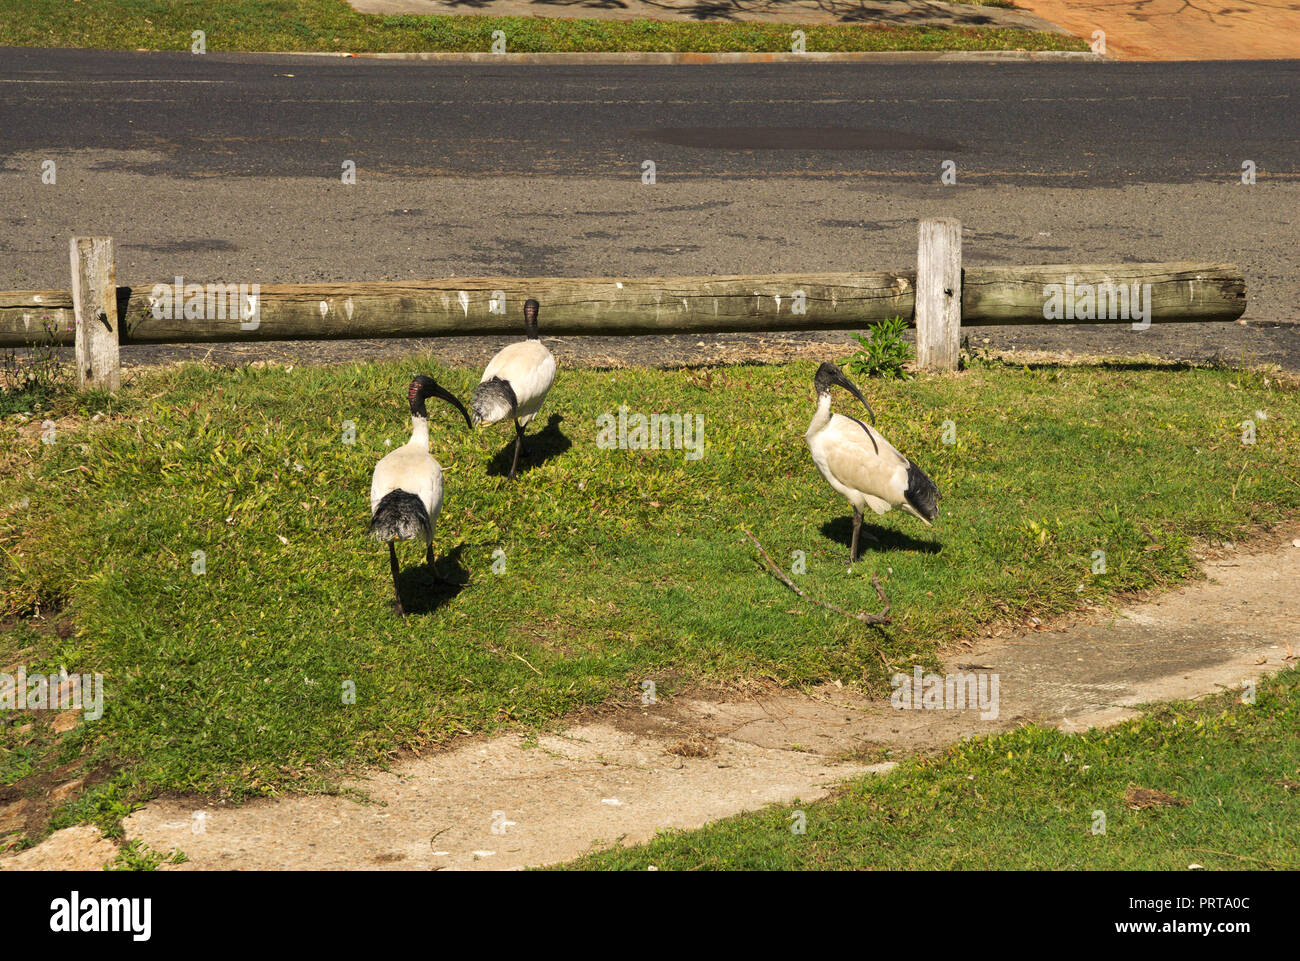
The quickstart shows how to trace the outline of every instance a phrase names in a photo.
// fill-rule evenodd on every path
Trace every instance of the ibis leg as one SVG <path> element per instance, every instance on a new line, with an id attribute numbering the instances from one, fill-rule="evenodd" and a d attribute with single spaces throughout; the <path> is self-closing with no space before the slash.
<path id="1" fill-rule="evenodd" d="M 389 541 L 390 565 L 393 583 L 395 598 L 395 603 L 394 608 L 399 617 L 404 617 L 405 613 L 402 605 L 398 580 L 399 570 L 399 566 L 394 543 Z"/>
<path id="2" fill-rule="evenodd" d="M 860 530 L 863 518 L 862 512 L 855 507 L 853 515 L 853 529 L 850 553 L 850 564 L 856 562 L 858 555 L 858 549 Z"/>
<path id="3" fill-rule="evenodd" d="M 426 549 L 426 563 L 433 576 L 436 583 L 449 583 L 449 581 L 441 575 L 436 566 L 435 561 L 435 556 L 430 542 Z"/>
<path id="4" fill-rule="evenodd" d="M 516 433 L 516 443 L 514 453 L 512 466 L 507 480 L 512 480 L 516 478 L 520 455 L 523 443 L 524 430 L 517 420 L 515 421 Z"/>

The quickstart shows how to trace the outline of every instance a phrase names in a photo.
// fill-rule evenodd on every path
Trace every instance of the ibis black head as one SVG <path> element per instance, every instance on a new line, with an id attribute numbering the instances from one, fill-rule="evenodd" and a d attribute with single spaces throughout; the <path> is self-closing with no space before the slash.
<path id="1" fill-rule="evenodd" d="M 458 410 L 465 419 L 467 426 L 472 426 L 468 412 L 460 400 L 436 383 L 433 378 L 426 375 L 418 375 L 409 383 L 408 396 L 411 416 L 428 419 L 425 398 L 436 397 L 446 401 Z"/>
<path id="2" fill-rule="evenodd" d="M 527 339 L 539 339 L 538 328 L 538 315 L 540 306 L 538 301 L 530 298 L 524 303 L 524 319 Z"/>
<path id="3" fill-rule="evenodd" d="M 875 423 L 874 411 L 861 392 L 843 372 L 835 365 L 829 362 L 824 362 L 819 367 L 815 375 L 814 384 L 818 396 L 829 395 L 832 386 L 840 386 L 846 389 L 862 403 L 867 410 L 872 424 Z M 861 425 L 872 443 L 873 447 L 878 453 L 879 449 L 875 439 L 865 425 Z"/>
<path id="4" fill-rule="evenodd" d="M 871 423 L 875 423 L 874 411 L 861 392 L 843 372 L 835 365 L 829 362 L 824 362 L 819 367 L 815 375 L 814 382 L 815 388 L 818 395 L 829 394 L 831 387 L 836 385 L 845 388 L 862 403 L 870 415 Z"/>

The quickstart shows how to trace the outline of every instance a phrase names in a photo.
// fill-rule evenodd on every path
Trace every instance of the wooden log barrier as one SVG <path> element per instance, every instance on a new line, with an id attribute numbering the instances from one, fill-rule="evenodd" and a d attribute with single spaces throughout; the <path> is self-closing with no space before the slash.
<path id="1" fill-rule="evenodd" d="M 532 295 L 541 301 L 543 329 L 552 334 L 620 335 L 683 332 L 740 332 L 861 328 L 882 319 L 900 315 L 914 323 L 914 274 L 905 271 L 889 273 L 614 279 L 458 279 L 412 283 L 265 285 L 260 288 L 260 323 L 245 331 L 238 318 L 154 318 L 146 288 L 117 288 L 122 344 L 518 334 L 523 300 Z M 1044 318 L 1044 286 L 1058 284 L 1078 297 L 1081 285 L 1150 284 L 1153 323 L 1230 321 L 1242 316 L 1246 303 L 1243 277 L 1234 265 L 1197 263 L 1017 266 L 963 270 L 961 325 L 1128 323 L 1128 319 L 1101 317 Z M 72 345 L 72 303 L 69 291 L 0 291 L 0 347 L 22 347 L 41 340 L 43 317 L 57 325 L 56 341 Z M 494 313 L 490 303 L 496 290 L 505 293 L 505 313 Z M 803 313 L 793 309 L 798 291 L 804 292 Z"/>
<path id="2" fill-rule="evenodd" d="M 190 284 L 176 280 L 151 286 L 111 287 L 111 239 L 73 238 L 75 281 L 83 293 L 82 318 L 71 290 L 0 291 L 0 347 L 23 347 L 48 339 L 78 346 L 79 376 L 94 385 L 115 384 L 115 345 L 520 334 L 523 300 L 539 299 L 543 335 L 614 335 L 859 329 L 899 315 L 918 327 L 918 360 L 926 370 L 955 370 L 961 325 L 1116 323 L 1142 329 L 1147 323 L 1232 321 L 1246 308 L 1245 280 L 1236 265 L 1217 263 L 1141 263 L 960 268 L 960 223 L 944 219 L 923 222 L 918 249 L 922 294 L 914 271 L 645 278 L 456 278 L 416 282 L 367 282 L 289 285 Z"/>

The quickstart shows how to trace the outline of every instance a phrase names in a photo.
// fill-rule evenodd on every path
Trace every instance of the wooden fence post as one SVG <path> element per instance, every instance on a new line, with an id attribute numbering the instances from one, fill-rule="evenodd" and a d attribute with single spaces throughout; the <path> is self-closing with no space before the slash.
<path id="1" fill-rule="evenodd" d="M 70 244 L 73 307 L 75 319 L 75 352 L 79 388 L 117 391 L 120 387 L 119 324 L 117 307 L 113 240 L 108 237 L 72 237 Z"/>
<path id="2" fill-rule="evenodd" d="M 961 247 L 961 223 L 953 218 L 933 218 L 920 220 L 915 301 L 917 363 L 922 370 L 930 372 L 956 371 L 959 359 L 962 288 Z"/>

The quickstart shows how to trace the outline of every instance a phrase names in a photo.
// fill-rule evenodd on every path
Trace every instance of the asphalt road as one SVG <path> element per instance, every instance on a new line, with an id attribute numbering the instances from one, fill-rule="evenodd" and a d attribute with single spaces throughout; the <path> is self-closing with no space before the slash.
<path id="1" fill-rule="evenodd" d="M 1238 262 L 1248 279 L 1248 324 L 1166 328 L 1140 341 L 1126 328 L 989 328 L 974 333 L 999 344 L 1114 353 L 1145 351 L 1188 359 L 1245 356 L 1300 366 L 1300 61 L 1236 63 L 951 63 L 623 67 L 460 66 L 356 59 L 0 49 L 0 286 L 67 286 L 67 236 L 103 232 L 116 237 L 121 282 L 153 282 L 180 273 L 195 281 L 274 282 L 508 274 L 635 275 L 832 270 L 903 266 L 915 261 L 915 219 L 943 214 L 961 217 L 968 264 L 1203 260 Z M 938 181 L 944 160 L 956 163 L 956 187 Z M 1239 183 L 1245 160 L 1257 164 L 1258 184 Z M 57 184 L 40 180 L 46 159 L 57 164 Z M 356 185 L 340 180 L 344 161 L 356 163 Z M 656 165 L 656 184 L 641 183 L 646 160 Z"/>
<path id="2" fill-rule="evenodd" d="M 0 53 L 0 76 L 5 82 L 0 148 L 6 155 L 29 149 L 158 149 L 164 157 L 148 171 L 181 176 L 331 176 L 344 155 L 364 170 L 409 177 L 546 175 L 625 176 L 651 156 L 671 177 L 872 176 L 934 178 L 940 160 L 955 159 L 961 175 L 995 183 L 1056 186 L 1179 183 L 1237 175 L 1242 159 L 1254 159 L 1273 174 L 1296 175 L 1300 167 L 1300 62 L 1168 64 L 1013 63 L 1009 64 L 772 65 L 633 67 L 450 66 L 358 59 L 14 50 Z"/>

